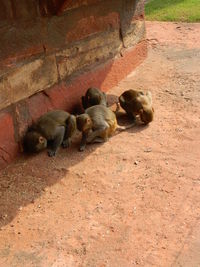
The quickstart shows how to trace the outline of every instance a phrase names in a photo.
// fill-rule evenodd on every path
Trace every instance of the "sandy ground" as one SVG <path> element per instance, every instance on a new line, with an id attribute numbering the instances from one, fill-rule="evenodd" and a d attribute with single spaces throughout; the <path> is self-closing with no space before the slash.
<path id="1" fill-rule="evenodd" d="M 61 148 L 56 158 L 48 158 L 45 152 L 27 159 L 23 158 L 0 173 L 0 267 L 7 267 L 92 267 L 171 266 L 200 267 L 200 203 L 199 199 L 200 187 L 200 42 L 200 24 L 188 24 L 147 22 L 147 36 L 149 44 L 149 54 L 147 60 L 109 93 L 109 99 L 113 100 L 124 90 L 129 88 L 148 89 L 152 91 L 155 111 L 155 120 L 148 127 L 137 126 L 130 130 L 116 135 L 103 145 L 89 145 L 84 153 L 77 152 L 78 142 L 74 143 L 68 151 Z"/>

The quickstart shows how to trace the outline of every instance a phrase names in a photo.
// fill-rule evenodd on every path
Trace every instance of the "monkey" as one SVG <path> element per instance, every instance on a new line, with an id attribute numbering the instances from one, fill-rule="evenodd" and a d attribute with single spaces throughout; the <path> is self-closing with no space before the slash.
<path id="1" fill-rule="evenodd" d="M 71 137 L 72 137 L 76 130 L 76 117 L 73 115 L 71 115 L 67 112 L 60 110 L 54 110 L 48 112 L 43 115 L 30 127 L 25 135 L 23 143 L 25 151 L 31 153 L 36 153 L 48 148 L 48 156 L 50 157 L 55 156 L 58 149 L 61 144 L 64 148 L 69 147 L 71 141 Z"/>
<path id="2" fill-rule="evenodd" d="M 101 105 L 108 106 L 107 99 L 107 98 L 106 94 L 97 88 L 92 87 L 88 89 L 85 96 L 82 96 L 82 104 L 84 109 L 86 109 L 92 106 L 97 105 Z"/>
<path id="3" fill-rule="evenodd" d="M 135 122 L 127 126 L 120 126 L 118 125 L 115 113 L 107 107 L 103 105 L 96 105 L 91 107 L 87 108 L 83 114 L 77 116 L 77 129 L 82 132 L 82 139 L 80 144 L 79 151 L 84 151 L 87 143 L 99 143 L 106 142 L 113 134 L 116 130 L 122 131 L 130 128 L 134 126 Z"/>
<path id="4" fill-rule="evenodd" d="M 152 96 L 150 91 L 145 92 L 141 91 L 138 91 L 131 89 L 122 93 L 119 97 L 119 102 L 121 107 L 125 110 L 127 114 L 135 120 L 137 114 L 138 115 L 139 115 L 141 120 L 145 125 L 153 121 L 154 113 L 154 109 L 152 106 Z M 118 106 L 116 110 L 117 111 L 118 110 Z"/>

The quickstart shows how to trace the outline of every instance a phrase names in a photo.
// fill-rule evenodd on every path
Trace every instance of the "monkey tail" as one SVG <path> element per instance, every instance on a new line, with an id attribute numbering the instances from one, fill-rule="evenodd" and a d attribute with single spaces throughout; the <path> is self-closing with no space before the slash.
<path id="1" fill-rule="evenodd" d="M 131 128 L 137 124 L 134 122 L 126 126 L 123 126 L 117 125 L 117 127 L 116 131 L 123 131 Z"/>

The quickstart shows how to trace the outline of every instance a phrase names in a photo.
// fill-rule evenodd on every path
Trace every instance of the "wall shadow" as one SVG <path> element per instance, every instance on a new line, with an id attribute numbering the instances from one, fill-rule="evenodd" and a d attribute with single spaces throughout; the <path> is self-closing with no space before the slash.
<path id="1" fill-rule="evenodd" d="M 22 155 L 15 163 L 0 171 L 0 228 L 10 223 L 19 212 L 21 208 L 33 203 L 38 198 L 42 196 L 47 188 L 52 186 L 60 181 L 64 177 L 71 177 L 70 168 L 82 161 L 99 147 L 105 145 L 101 144 L 89 145 L 84 152 L 78 152 L 78 148 L 80 140 L 80 134 L 75 137 L 75 139 L 71 147 L 67 150 L 61 148 L 55 158 L 49 158 L 45 151 L 37 155 L 29 156 Z M 66 82 L 55 90 L 45 90 L 45 94 L 40 93 L 41 99 L 36 99 L 32 106 L 29 104 L 29 110 L 33 117 L 36 117 L 40 115 L 35 108 L 36 104 L 41 107 L 40 113 L 44 113 L 49 110 L 55 108 L 65 109 L 67 107 L 71 110 L 76 105 L 78 97 L 84 94 L 87 89 L 91 86 L 96 86 L 104 90 L 113 86 L 104 81 L 109 77 L 112 69 L 119 63 L 112 60 L 117 55 L 113 54 L 110 62 L 106 67 L 99 65 L 97 67 L 97 74 L 96 76 L 84 69 L 84 72 L 81 78 L 75 78 L 74 82 Z M 121 34 L 125 35 L 129 30 L 129 26 L 132 21 L 133 15 L 135 11 L 137 0 L 125 1 L 124 2 L 120 0 L 118 6 L 122 8 L 120 11 L 120 18 L 126 17 L 125 18 L 121 26 L 123 27 Z M 146 128 L 139 125 L 128 130 L 128 132 L 138 133 Z M 119 124 L 124 125 L 130 122 L 122 113 L 119 117 Z M 121 71 L 123 75 L 119 77 L 117 81 L 111 77 L 110 80 L 114 80 L 113 87 L 127 73 L 123 71 L 124 66 L 122 66 Z M 118 96 L 108 95 L 109 105 L 112 105 Z M 47 110 L 47 105 L 41 106 L 44 101 L 52 103 Z M 127 71 L 131 71 L 130 66 L 129 66 Z M 59 96 L 62 95 L 62 100 Z M 129 2 L 128 6 L 125 4 Z M 124 58 L 126 62 L 125 55 Z"/>
<path id="2" fill-rule="evenodd" d="M 67 149 L 60 148 L 55 158 L 49 158 L 46 151 L 36 154 L 30 156 L 26 155 L 22 155 L 18 160 L 0 172 L 0 228 L 10 223 L 20 211 L 24 207 L 35 202 L 36 199 L 40 197 L 45 193 L 46 189 L 61 181 L 63 177 L 71 179 L 75 174 L 69 169 L 82 161 L 92 153 L 99 147 L 105 144 L 93 144 L 87 145 L 84 152 L 78 152 L 81 137 L 81 133 L 77 133 L 73 140 L 71 147 Z M 131 121 L 127 117 L 123 111 L 118 114 L 119 121 L 119 125 L 128 125 Z M 127 132 L 138 134 L 141 131 L 145 130 L 145 126 L 137 125 L 132 128 L 127 130 Z M 109 99 L 115 100 L 118 96 L 109 95 Z M 120 134 L 120 131 L 115 134 Z M 113 101 L 109 103 L 112 105 Z"/>

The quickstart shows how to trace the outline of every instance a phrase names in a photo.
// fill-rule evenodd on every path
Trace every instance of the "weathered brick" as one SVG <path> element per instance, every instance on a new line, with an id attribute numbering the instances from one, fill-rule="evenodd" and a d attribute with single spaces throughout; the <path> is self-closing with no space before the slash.
<path id="1" fill-rule="evenodd" d="M 17 103 L 12 106 L 13 115 L 13 119 L 15 127 L 15 138 L 16 142 L 20 143 L 22 138 L 23 137 L 25 132 L 32 122 L 27 105 L 26 100 L 23 100 Z"/>
<path id="2" fill-rule="evenodd" d="M 119 29 L 119 14 L 116 12 L 112 12 L 101 15 L 102 14 L 94 14 L 88 11 L 88 14 L 82 13 L 78 10 L 73 14 L 72 12 L 63 16 L 57 17 L 53 17 L 49 20 L 48 27 L 48 35 L 47 50 L 59 50 L 58 47 L 63 47 L 77 41 L 79 41 L 92 35 L 98 33 L 116 29 Z"/>
<path id="3" fill-rule="evenodd" d="M 112 28 L 117 29 L 115 28 L 119 28 L 119 14 L 115 12 L 112 12 L 105 16 L 93 16 L 85 17 L 79 20 L 76 24 L 74 29 L 70 31 L 66 34 L 66 38 L 68 42 L 76 41 L 95 33 L 109 30 Z"/>
<path id="4" fill-rule="evenodd" d="M 119 35 L 119 33 L 116 29 L 115 31 L 111 31 L 96 35 L 96 37 L 90 38 L 78 43 L 74 46 L 56 54 L 57 58 L 59 75 L 61 79 L 63 79 L 75 72 L 88 66 L 92 67 L 91 66 L 99 62 L 106 61 L 106 59 L 113 57 L 121 50 L 122 44 Z"/>
<path id="5" fill-rule="evenodd" d="M 116 30 L 113 30 L 101 33 L 98 33 L 90 37 L 75 43 L 73 45 L 58 52 L 56 54 L 57 59 L 67 58 L 76 56 L 80 54 L 81 53 L 88 52 L 93 49 L 105 46 L 109 44 L 115 43 L 117 47 L 121 45 L 121 40 L 119 36 L 119 32 L 117 28 Z"/>
<path id="6" fill-rule="evenodd" d="M 125 47 L 132 47 L 141 41 L 145 39 L 145 33 L 146 35 L 145 26 L 145 21 L 143 20 L 135 20 L 129 25 L 130 26 L 125 28 L 124 30 L 122 26 L 122 33 L 123 43 Z"/>
<path id="7" fill-rule="evenodd" d="M 142 20 L 143 22 L 144 18 L 144 0 L 124 0 L 123 2 L 122 9 L 120 13 L 120 21 L 122 34 L 122 38 L 124 38 L 127 34 L 132 33 L 134 34 L 133 29 L 135 21 Z"/>
<path id="8" fill-rule="evenodd" d="M 139 0 L 139 1 L 137 0 L 136 3 L 136 5 L 134 14 L 133 18 L 136 19 L 140 17 L 140 18 L 144 18 L 144 13 L 145 7 L 144 9 L 145 4 L 145 0 Z"/>
<path id="9" fill-rule="evenodd" d="M 43 16 L 58 15 L 68 10 L 80 7 L 80 6 L 98 3 L 99 2 L 103 0 L 39 0 L 39 6 L 41 15 Z"/>
<path id="10" fill-rule="evenodd" d="M 16 142 L 15 143 L 14 133 L 14 129 L 12 117 L 8 112 L 1 112 L 0 115 L 0 130 L 1 128 L 0 135 L 0 168 L 3 168 L 15 158 L 18 152 L 18 146 Z"/>
<path id="11" fill-rule="evenodd" d="M 39 59 L 20 67 L 7 75 L 3 76 L 0 81 L 0 109 L 1 109 L 12 103 L 14 103 L 31 95 L 35 93 L 51 86 L 56 83 L 58 79 L 56 62 L 54 56 L 48 56 L 43 59 Z"/>
<path id="12" fill-rule="evenodd" d="M 77 88 L 73 88 L 73 89 L 65 83 L 63 82 L 59 84 L 52 87 L 52 88 L 45 90 L 45 92 L 49 97 L 53 106 L 55 109 L 59 109 L 71 111 L 72 108 L 75 103 L 77 103 L 78 99 L 77 95 L 77 89 L 79 93 L 78 94 L 80 94 L 80 88 L 82 87 Z"/>
<path id="13" fill-rule="evenodd" d="M 63 3 L 60 8 L 57 12 L 59 14 L 65 11 L 72 9 L 77 8 L 84 5 L 88 5 L 97 3 L 103 0 L 74 0 L 76 1 L 72 0 L 64 0 Z"/>
<path id="14" fill-rule="evenodd" d="M 41 115 L 52 109 L 53 109 L 52 102 L 51 104 L 51 99 L 49 99 L 49 97 L 42 92 L 37 94 L 36 94 L 32 96 L 26 100 L 28 107 L 30 116 L 32 120 L 32 121 L 36 121 Z"/>
<path id="15" fill-rule="evenodd" d="M 18 62 L 39 54 L 44 54 L 44 48 L 47 41 L 47 30 L 46 23 L 36 20 L 38 21 L 26 21 L 20 22 L 13 24 L 7 24 L 3 27 L 0 27 L 0 33 L 1 39 L 0 43 L 1 45 L 0 54 L 1 70 L 5 66 L 11 67 L 12 66 L 17 66 Z"/>

